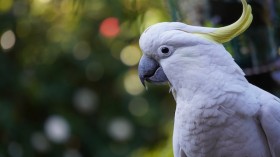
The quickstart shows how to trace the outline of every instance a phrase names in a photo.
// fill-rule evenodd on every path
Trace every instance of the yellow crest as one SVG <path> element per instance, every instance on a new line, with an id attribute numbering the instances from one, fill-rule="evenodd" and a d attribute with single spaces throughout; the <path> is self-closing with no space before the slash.
<path id="1" fill-rule="evenodd" d="M 230 41 L 230 40 L 244 32 L 250 25 L 251 24 L 253 19 L 251 6 L 247 4 L 246 0 L 242 0 L 243 10 L 241 17 L 234 23 L 230 25 L 222 27 L 216 29 L 212 32 L 208 33 L 194 33 L 205 38 L 215 41 L 219 43 L 224 43 Z"/>

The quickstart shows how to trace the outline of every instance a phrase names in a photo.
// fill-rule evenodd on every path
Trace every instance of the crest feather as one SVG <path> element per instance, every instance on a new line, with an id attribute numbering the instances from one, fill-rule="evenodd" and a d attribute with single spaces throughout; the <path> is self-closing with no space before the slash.
<path id="1" fill-rule="evenodd" d="M 194 33 L 205 38 L 215 41 L 219 43 L 224 43 L 230 41 L 230 40 L 244 32 L 250 25 L 251 24 L 253 19 L 251 6 L 247 4 L 246 0 L 242 0 L 243 10 L 241 17 L 234 23 L 230 25 L 222 27 L 216 29 L 212 32 L 206 33 Z"/>

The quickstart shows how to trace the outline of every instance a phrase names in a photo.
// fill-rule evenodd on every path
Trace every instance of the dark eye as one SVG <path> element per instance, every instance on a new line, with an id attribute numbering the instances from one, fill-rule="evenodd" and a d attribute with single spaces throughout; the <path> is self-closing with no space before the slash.
<path id="1" fill-rule="evenodd" d="M 163 45 L 161 46 L 157 49 L 157 53 L 159 58 L 166 58 L 170 56 L 174 52 L 174 48 L 172 46 L 168 45 Z"/>
<path id="2" fill-rule="evenodd" d="M 169 53 L 169 51 L 170 51 L 168 47 L 162 47 L 161 50 L 161 52 L 165 54 Z"/>

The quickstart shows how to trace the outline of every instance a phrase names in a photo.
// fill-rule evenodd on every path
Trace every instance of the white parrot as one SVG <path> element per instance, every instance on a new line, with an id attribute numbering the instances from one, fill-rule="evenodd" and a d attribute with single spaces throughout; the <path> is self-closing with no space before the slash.
<path id="1" fill-rule="evenodd" d="M 280 100 L 271 94 L 249 83 L 246 79 L 242 70 L 234 61 L 232 57 L 221 44 L 230 40 L 245 31 L 251 23 L 253 18 L 250 5 L 247 4 L 246 0 L 241 0 L 243 5 L 243 12 L 239 20 L 228 26 L 217 28 L 211 28 L 192 26 L 177 22 L 166 22 L 153 25 L 146 29 L 141 36 L 139 43 L 143 54 L 138 67 L 140 79 L 145 87 L 145 81 L 153 83 L 158 83 L 169 82 L 176 102 L 176 106 L 173 137 L 173 148 L 175 157 L 280 157 Z"/>

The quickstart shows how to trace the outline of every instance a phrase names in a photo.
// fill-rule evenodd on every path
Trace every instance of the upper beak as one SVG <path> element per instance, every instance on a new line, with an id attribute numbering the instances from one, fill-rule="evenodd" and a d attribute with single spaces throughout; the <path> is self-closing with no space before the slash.
<path id="1" fill-rule="evenodd" d="M 162 68 L 159 63 L 155 60 L 146 56 L 147 55 L 143 55 L 140 60 L 138 70 L 139 77 L 143 85 L 145 86 L 145 81 L 153 83 L 163 83 L 168 81 L 168 80 Z"/>

